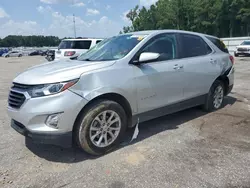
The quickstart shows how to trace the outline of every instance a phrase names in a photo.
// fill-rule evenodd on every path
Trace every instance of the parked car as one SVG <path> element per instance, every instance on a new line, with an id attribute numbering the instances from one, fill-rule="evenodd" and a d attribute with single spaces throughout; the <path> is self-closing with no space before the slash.
<path id="1" fill-rule="evenodd" d="M 46 54 L 46 57 L 45 58 L 49 61 L 54 61 L 55 57 L 55 50 L 48 50 Z"/>
<path id="2" fill-rule="evenodd" d="M 40 55 L 40 51 L 38 50 L 34 50 L 36 51 L 31 51 L 33 52 L 29 53 L 29 56 L 33 56 Z"/>
<path id="3" fill-rule="evenodd" d="M 11 51 L 5 54 L 4 55 L 5 58 L 12 57 L 22 57 L 23 53 L 22 55 L 22 52 L 16 51 Z"/>
<path id="4" fill-rule="evenodd" d="M 70 59 L 71 56 L 75 55 L 77 56 L 87 51 L 98 43 L 102 41 L 104 39 L 83 38 L 85 39 L 80 38 L 76 39 L 68 39 L 62 40 L 60 44 L 59 45 L 58 50 L 56 50 L 55 56 L 55 60 L 66 59 Z"/>
<path id="5" fill-rule="evenodd" d="M 0 56 L 2 56 L 7 53 L 8 53 L 8 49 L 0 49 Z"/>
<path id="6" fill-rule="evenodd" d="M 85 151 L 94 155 L 101 155 L 111 150 L 118 145 L 124 135 L 126 129 L 142 122 L 192 107 L 201 105 L 203 109 L 209 112 L 220 109 L 223 105 L 224 97 L 232 90 L 234 83 L 234 58 L 227 51 L 224 45 L 220 45 L 219 39 L 215 37 L 197 33 L 174 30 L 161 30 L 159 31 L 144 31 L 115 36 L 101 42 L 87 52 L 78 57 L 77 60 L 53 62 L 36 66 L 18 75 L 13 81 L 13 85 L 9 93 L 8 108 L 8 113 L 12 120 L 11 126 L 18 132 L 33 139 L 33 142 L 70 146 L 72 141 Z"/>
<path id="7" fill-rule="evenodd" d="M 250 55 L 250 40 L 247 40 L 245 41 L 238 46 L 236 48 L 235 54 L 234 52 L 235 57 L 238 57 L 239 55 L 248 56 Z"/>
<path id="8" fill-rule="evenodd" d="M 43 56 L 47 56 L 46 55 L 49 50 L 40 50 L 39 55 Z"/>

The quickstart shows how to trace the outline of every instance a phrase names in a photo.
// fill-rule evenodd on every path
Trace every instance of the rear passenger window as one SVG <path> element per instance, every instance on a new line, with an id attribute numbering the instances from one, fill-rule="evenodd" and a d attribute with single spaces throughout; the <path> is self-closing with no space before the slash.
<path id="1" fill-rule="evenodd" d="M 181 38 L 182 50 L 181 57 L 183 58 L 194 57 L 206 55 L 211 53 L 212 51 L 211 49 L 208 45 L 201 37 L 193 35 L 185 34 L 180 34 Z"/>
<path id="2" fill-rule="evenodd" d="M 230 53 L 229 52 L 225 44 L 220 40 L 216 38 L 210 37 L 205 37 L 208 39 L 222 51 L 226 53 Z"/>
<path id="3" fill-rule="evenodd" d="M 85 41 L 75 41 L 74 49 L 89 49 L 91 45 L 91 42 L 93 41 L 89 40 L 90 41 L 87 40 Z"/>

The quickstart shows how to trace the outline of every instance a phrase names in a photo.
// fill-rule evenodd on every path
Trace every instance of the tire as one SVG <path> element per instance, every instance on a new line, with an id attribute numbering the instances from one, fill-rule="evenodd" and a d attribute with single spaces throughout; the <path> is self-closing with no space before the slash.
<path id="1" fill-rule="evenodd" d="M 237 54 L 235 54 L 235 57 L 239 57 L 239 55 Z"/>
<path id="2" fill-rule="evenodd" d="M 206 99 L 205 104 L 203 106 L 203 110 L 207 112 L 210 112 L 215 111 L 221 108 L 222 107 L 225 95 L 225 87 L 222 81 L 218 80 L 216 80 L 211 87 Z M 221 93 L 219 94 L 217 93 L 220 89 L 218 88 L 221 88 Z M 215 95 L 218 94 L 217 96 L 221 95 L 221 99 L 220 97 L 216 98 Z M 217 98 L 217 103 L 216 101 Z"/>
<path id="3" fill-rule="evenodd" d="M 6 56 L 4 57 L 7 58 L 10 56 L 8 55 Z"/>
<path id="4" fill-rule="evenodd" d="M 18 54 L 18 57 L 22 57 L 21 53 L 19 56 Z"/>
<path id="5" fill-rule="evenodd" d="M 74 132 L 74 136 L 76 144 L 83 150 L 88 153 L 94 155 L 102 155 L 114 149 L 120 142 L 126 130 L 127 126 L 127 117 L 125 112 L 121 105 L 113 101 L 107 100 L 98 100 L 89 106 L 82 114 L 78 121 L 76 122 Z M 112 121 L 118 120 L 116 122 L 110 125 L 106 124 L 102 122 L 104 115 L 107 121 L 111 117 Z M 114 138 L 110 137 L 112 132 L 113 137 Z M 95 139 L 91 139 L 91 135 L 93 138 Z M 106 139 L 104 138 L 106 134 Z M 101 140 L 100 144 L 98 142 Z M 105 139 L 107 141 L 105 144 Z M 106 115 L 103 113 L 106 112 Z M 111 114 L 113 114 L 112 118 Z"/>

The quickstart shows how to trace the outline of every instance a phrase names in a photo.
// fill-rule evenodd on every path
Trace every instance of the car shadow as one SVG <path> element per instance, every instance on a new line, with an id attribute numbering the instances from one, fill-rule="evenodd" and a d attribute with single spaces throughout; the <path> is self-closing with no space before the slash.
<path id="1" fill-rule="evenodd" d="M 144 140 L 145 139 L 153 136 L 161 132 L 171 130 L 178 129 L 179 126 L 184 123 L 206 115 L 207 113 L 202 111 L 199 107 L 192 108 L 182 111 L 169 115 L 168 115 L 139 124 L 139 134 L 135 140 L 131 141 L 131 139 L 134 133 L 134 128 L 128 129 L 125 136 L 124 140 L 121 144 L 116 150 L 129 146 Z M 49 161 L 65 163 L 75 163 L 80 162 L 86 160 L 93 160 L 99 157 L 97 156 L 93 156 L 86 153 L 75 147 L 69 148 L 62 148 L 57 146 L 38 144 L 33 143 L 30 139 L 26 138 L 26 147 L 32 152 L 36 155 Z M 228 105 L 232 105 L 238 100 L 231 96 L 227 96 L 224 102 L 224 106 Z"/>

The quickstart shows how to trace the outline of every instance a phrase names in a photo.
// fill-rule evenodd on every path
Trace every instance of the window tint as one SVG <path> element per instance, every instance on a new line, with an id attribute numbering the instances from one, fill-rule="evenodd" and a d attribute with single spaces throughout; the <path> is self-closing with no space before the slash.
<path id="1" fill-rule="evenodd" d="M 101 42 L 103 40 L 97 40 L 96 43 L 97 44 Z"/>
<path id="2" fill-rule="evenodd" d="M 222 51 L 226 53 L 230 53 L 229 52 L 225 44 L 220 40 L 216 38 L 210 37 L 205 37 L 208 39 Z"/>
<path id="3" fill-rule="evenodd" d="M 89 49 L 91 45 L 92 40 L 91 42 L 91 40 L 87 41 L 75 41 L 75 44 L 74 49 Z"/>
<path id="4" fill-rule="evenodd" d="M 176 59 L 176 51 L 177 45 L 176 38 L 175 34 L 162 34 L 152 40 L 142 51 L 143 52 L 149 52 L 158 53 L 160 54 L 160 58 L 159 56 L 158 61 L 162 61 L 167 60 Z"/>
<path id="5" fill-rule="evenodd" d="M 84 41 L 62 41 L 59 45 L 59 49 L 89 49 L 91 45 L 92 40 L 91 42 L 91 40 L 86 40 Z"/>
<path id="6" fill-rule="evenodd" d="M 211 48 L 208 45 L 201 37 L 193 35 L 185 34 L 181 34 L 182 52 L 181 58 L 193 57 L 206 55 L 212 52 Z"/>

